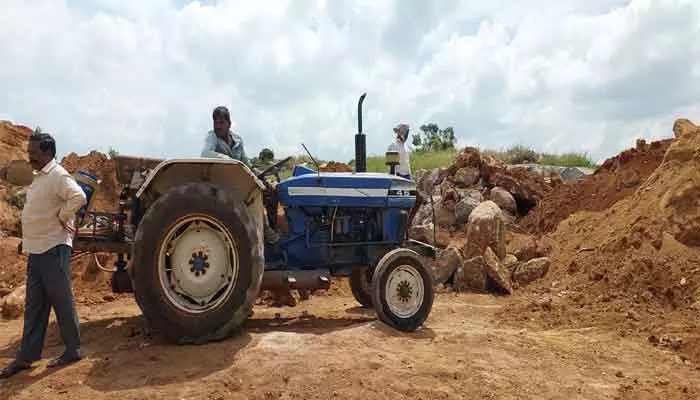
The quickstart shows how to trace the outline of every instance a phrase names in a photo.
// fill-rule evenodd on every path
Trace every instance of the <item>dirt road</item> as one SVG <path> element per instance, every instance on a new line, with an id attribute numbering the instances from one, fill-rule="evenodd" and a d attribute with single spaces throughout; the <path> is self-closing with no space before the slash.
<path id="1" fill-rule="evenodd" d="M 654 347 L 641 337 L 620 337 L 612 332 L 595 329 L 557 330 L 518 329 L 494 317 L 495 313 L 514 298 L 499 298 L 487 295 L 440 293 L 426 327 L 412 334 L 398 333 L 375 321 L 374 312 L 358 308 L 350 296 L 316 296 L 294 308 L 258 307 L 242 333 L 222 342 L 200 346 L 181 347 L 168 345 L 147 331 L 134 302 L 127 296 L 88 308 L 81 305 L 82 333 L 87 360 L 57 371 L 47 370 L 43 360 L 33 370 L 0 383 L 0 399 L 87 398 L 134 399 L 553 399 L 662 399 L 700 398 L 700 373 L 692 363 L 683 360 L 675 353 Z M 13 356 L 21 331 L 21 320 L 0 322 L 0 361 L 5 363 Z M 51 325 L 44 357 L 59 354 L 62 349 L 56 326 Z"/>

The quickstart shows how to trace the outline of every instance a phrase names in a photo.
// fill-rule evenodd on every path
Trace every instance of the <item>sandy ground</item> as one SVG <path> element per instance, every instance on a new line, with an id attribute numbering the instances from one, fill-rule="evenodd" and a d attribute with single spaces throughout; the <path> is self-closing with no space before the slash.
<path id="1" fill-rule="evenodd" d="M 353 298 L 346 296 L 316 296 L 294 308 L 258 307 L 242 332 L 224 341 L 200 346 L 173 346 L 148 333 L 137 306 L 129 296 L 120 295 L 114 301 L 80 309 L 84 348 L 88 357 L 79 363 L 55 371 L 45 369 L 46 360 L 37 363 L 34 369 L 0 383 L 0 399 L 87 398 L 110 399 L 532 399 L 700 399 L 700 368 L 669 350 L 652 346 L 642 337 L 620 337 L 617 333 L 592 328 L 543 330 L 517 328 L 494 316 L 507 303 L 518 299 L 472 294 L 439 293 L 432 313 L 423 329 L 411 334 L 397 332 L 376 321 L 373 310 L 358 309 Z M 6 363 L 13 355 L 22 330 L 20 320 L 0 321 L 0 361 Z M 44 354 L 46 358 L 59 354 L 62 346 L 56 327 L 51 325 Z"/>

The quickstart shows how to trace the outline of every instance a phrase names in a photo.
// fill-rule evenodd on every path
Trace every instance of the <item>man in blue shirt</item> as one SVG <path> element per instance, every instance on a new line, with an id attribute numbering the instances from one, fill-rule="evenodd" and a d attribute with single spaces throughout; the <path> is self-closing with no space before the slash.
<path id="1" fill-rule="evenodd" d="M 201 155 L 202 157 L 231 158 L 238 160 L 250 167 L 250 164 L 245 152 L 242 138 L 230 130 L 231 123 L 229 110 L 223 106 L 219 106 L 214 109 L 212 116 L 213 120 L 213 130 L 208 131 L 205 141 L 205 145 Z"/>

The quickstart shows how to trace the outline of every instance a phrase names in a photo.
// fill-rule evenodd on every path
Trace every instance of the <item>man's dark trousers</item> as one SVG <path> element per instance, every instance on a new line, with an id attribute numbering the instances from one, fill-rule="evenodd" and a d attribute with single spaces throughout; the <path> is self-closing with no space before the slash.
<path id="1" fill-rule="evenodd" d="M 75 309 L 72 291 L 70 260 L 71 248 L 66 245 L 58 245 L 41 254 L 30 254 L 28 258 L 24 324 L 22 341 L 17 353 L 17 359 L 22 361 L 33 362 L 40 360 L 51 309 L 53 307 L 65 347 L 65 355 L 69 357 L 78 356 L 80 351 L 79 322 Z"/>

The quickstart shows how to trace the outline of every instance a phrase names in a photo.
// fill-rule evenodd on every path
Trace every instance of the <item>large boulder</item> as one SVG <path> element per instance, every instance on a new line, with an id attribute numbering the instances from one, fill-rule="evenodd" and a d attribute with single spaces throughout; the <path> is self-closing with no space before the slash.
<path id="1" fill-rule="evenodd" d="M 518 258 L 515 255 L 511 254 L 506 254 L 506 257 L 504 258 L 502 262 L 506 267 L 512 274 L 513 271 L 517 266 L 519 262 Z"/>
<path id="2" fill-rule="evenodd" d="M 545 276 L 549 270 L 551 262 L 549 258 L 545 257 L 540 257 L 528 261 L 517 266 L 513 273 L 512 279 L 522 285 L 526 285 Z"/>
<path id="3" fill-rule="evenodd" d="M 417 182 L 418 190 L 428 195 L 432 194 L 436 184 L 440 176 L 441 168 L 436 168 L 429 170 L 420 170 L 417 177 Z"/>
<path id="4" fill-rule="evenodd" d="M 517 207 L 515 199 L 512 194 L 503 188 L 498 186 L 491 188 L 489 195 L 489 199 L 496 203 L 502 210 L 506 211 L 511 214 L 515 214 L 517 210 Z"/>
<path id="5" fill-rule="evenodd" d="M 433 206 L 430 198 L 426 198 L 423 203 L 420 207 L 415 214 L 413 218 L 412 225 L 422 225 L 432 223 L 433 217 Z M 432 197 L 433 204 L 438 205 L 441 201 L 441 197 L 437 196 Z"/>
<path id="6" fill-rule="evenodd" d="M 443 199 L 440 203 L 435 204 L 435 219 L 438 226 L 447 227 L 451 226 L 456 224 L 456 219 L 455 212 L 456 202 L 453 200 L 447 200 Z"/>
<path id="7" fill-rule="evenodd" d="M 433 265 L 433 271 L 434 279 L 436 284 L 443 284 L 448 281 L 463 264 L 464 260 L 459 249 L 461 247 L 459 243 L 450 243 L 446 249 L 439 252 L 437 259 Z"/>
<path id="8" fill-rule="evenodd" d="M 506 255 L 505 244 L 505 236 L 506 230 L 501 210 L 494 201 L 487 200 L 478 205 L 471 213 L 468 220 L 467 233 L 467 243 L 463 253 L 467 259 L 483 255 L 487 247 L 490 247 L 499 259 L 503 259 Z"/>
<path id="9" fill-rule="evenodd" d="M 455 162 L 454 167 L 458 170 L 462 168 L 469 167 L 480 168 L 481 164 L 481 155 L 479 151 L 474 147 L 469 146 L 464 148 L 457 157 Z"/>
<path id="10" fill-rule="evenodd" d="M 2 300 L 2 308 L 0 313 L 4 319 L 14 319 L 18 318 L 23 315 L 25 304 L 25 297 L 26 285 L 21 285 L 14 289 L 9 295 L 5 296 Z"/>
<path id="11" fill-rule="evenodd" d="M 457 292 L 480 291 L 485 291 L 487 287 L 486 263 L 483 256 L 477 256 L 469 259 L 465 261 L 460 268 L 455 271 L 453 289 Z"/>
<path id="12" fill-rule="evenodd" d="M 448 231 L 438 226 L 434 233 L 433 224 L 430 222 L 422 225 L 412 225 L 409 230 L 409 237 L 416 240 L 433 245 L 437 247 L 444 248 L 448 246 L 450 242 L 450 235 Z"/>
<path id="13" fill-rule="evenodd" d="M 455 189 L 457 196 L 457 200 L 462 200 L 466 198 L 471 198 L 475 200 L 480 204 L 484 199 L 482 192 L 483 187 L 475 186 L 477 187 L 465 188 L 459 188 Z"/>
<path id="14" fill-rule="evenodd" d="M 480 169 L 473 167 L 464 167 L 457 170 L 454 175 L 451 179 L 455 186 L 460 188 L 464 188 L 472 186 L 478 183 L 480 178 Z"/>
<path id="15" fill-rule="evenodd" d="M 456 223 L 460 225 L 467 222 L 472 212 L 481 202 L 478 198 L 474 197 L 463 197 L 455 206 L 455 215 Z"/>
<path id="16" fill-rule="evenodd" d="M 536 237 L 531 235 L 508 232 L 507 237 L 508 238 L 507 245 L 507 252 L 513 254 L 520 262 L 528 261 L 532 259 L 547 256 L 550 251 L 549 247 L 543 243 L 538 243 Z"/>
<path id="17" fill-rule="evenodd" d="M 483 257 L 485 262 L 486 274 L 494 285 L 496 290 L 511 294 L 512 292 L 512 284 L 509 271 L 506 266 L 502 264 L 499 258 L 495 254 L 490 247 L 487 247 Z"/>
<path id="18" fill-rule="evenodd" d="M 698 130 L 697 126 L 689 120 L 685 118 L 679 118 L 674 123 L 673 130 L 675 138 L 680 138 L 686 134 L 694 132 Z"/>

